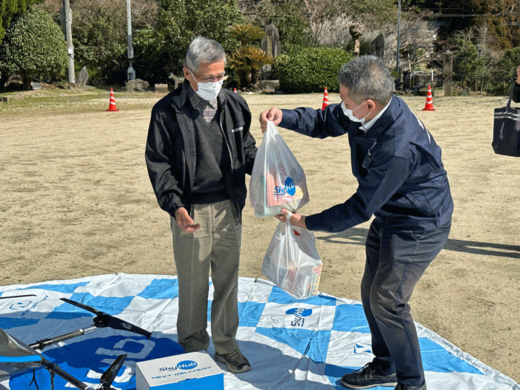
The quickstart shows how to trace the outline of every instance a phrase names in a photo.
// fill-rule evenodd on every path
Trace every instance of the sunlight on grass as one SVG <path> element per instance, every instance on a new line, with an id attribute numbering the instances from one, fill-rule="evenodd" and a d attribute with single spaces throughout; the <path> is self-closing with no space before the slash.
<path id="1" fill-rule="evenodd" d="M 10 92 L 0 94 L 0 96 L 9 97 L 9 103 L 0 103 L 0 116 L 14 114 L 18 114 L 22 112 L 26 115 L 36 115 L 49 114 L 61 112 L 96 112 L 108 109 L 110 94 L 109 90 L 90 88 L 83 90 L 47 89 L 43 90 Z M 138 92 L 128 93 L 124 91 L 114 91 L 114 94 L 118 108 L 125 106 L 135 108 L 151 108 L 155 102 L 165 95 L 153 92 Z"/>

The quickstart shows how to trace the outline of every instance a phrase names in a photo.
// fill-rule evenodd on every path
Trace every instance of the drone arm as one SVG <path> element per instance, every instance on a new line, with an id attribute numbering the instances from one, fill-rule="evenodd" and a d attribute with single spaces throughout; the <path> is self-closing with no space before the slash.
<path id="1" fill-rule="evenodd" d="M 55 373 L 61 377 L 74 386 L 81 390 L 87 390 L 89 387 L 84 383 L 80 381 L 62 369 L 57 365 L 51 362 L 44 358 L 42 360 L 42 365 L 44 366 L 51 371 Z"/>
<path id="2" fill-rule="evenodd" d="M 83 309 L 92 313 L 96 315 L 93 325 L 100 328 L 105 327 L 109 327 L 114 329 L 125 330 L 139 334 L 143 335 L 149 339 L 151 338 L 151 333 L 145 330 L 111 315 L 100 311 L 91 307 L 75 301 L 65 298 L 59 298 L 63 301 L 75 306 Z"/>
<path id="3" fill-rule="evenodd" d="M 46 347 L 53 344 L 70 339 L 76 337 L 92 332 L 98 328 L 96 326 L 92 326 L 85 329 L 81 329 L 63 335 L 48 339 L 44 339 L 36 341 L 36 342 L 29 345 L 32 349 L 37 349 L 41 351 Z"/>

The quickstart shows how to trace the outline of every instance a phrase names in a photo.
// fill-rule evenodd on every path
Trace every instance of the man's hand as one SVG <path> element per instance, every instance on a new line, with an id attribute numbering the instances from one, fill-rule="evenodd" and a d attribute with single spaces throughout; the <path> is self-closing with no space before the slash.
<path id="1" fill-rule="evenodd" d="M 520 84 L 520 67 L 519 65 L 516 69 L 517 75 L 517 81 L 516 79 L 517 84 Z"/>
<path id="2" fill-rule="evenodd" d="M 175 211 L 175 218 L 177 223 L 181 230 L 182 230 L 189 233 L 193 233 L 199 229 L 200 228 L 200 224 L 194 224 L 193 220 L 189 215 L 187 211 L 184 207 L 182 207 Z"/>
<path id="3" fill-rule="evenodd" d="M 296 226 L 301 227 L 307 229 L 305 222 L 306 217 L 298 214 L 292 213 L 291 212 L 290 220 L 290 224 Z M 281 215 L 277 215 L 274 217 L 283 222 L 286 222 L 287 218 L 286 217 L 290 212 L 286 209 L 282 209 L 282 213 Z"/>
<path id="4" fill-rule="evenodd" d="M 272 108 L 270 109 L 265 111 L 260 114 L 260 119 L 259 117 L 262 133 L 264 133 L 267 129 L 267 121 L 272 121 L 276 127 L 280 122 L 281 122 L 283 114 L 281 110 L 277 108 Z"/>

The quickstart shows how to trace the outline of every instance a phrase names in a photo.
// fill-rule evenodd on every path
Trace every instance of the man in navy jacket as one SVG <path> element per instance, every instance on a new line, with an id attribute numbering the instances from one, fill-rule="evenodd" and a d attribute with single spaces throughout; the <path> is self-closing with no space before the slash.
<path id="1" fill-rule="evenodd" d="M 342 231 L 367 221 L 374 215 L 366 240 L 366 264 L 361 286 L 362 303 L 371 331 L 374 359 L 358 371 L 344 375 L 340 383 L 347 388 L 361 389 L 379 386 L 395 386 L 395 390 L 425 390 L 426 386 L 417 334 L 408 303 L 416 283 L 446 243 L 450 231 L 453 206 L 447 175 L 441 160 L 441 150 L 423 124 L 400 98 L 393 95 L 393 80 L 383 62 L 375 56 L 361 56 L 343 66 L 338 75 L 342 104 L 331 104 L 324 110 L 301 108 L 290 110 L 271 109 L 260 114 L 262 130 L 266 130 L 267 120 L 273 120 L 274 124 L 314 138 L 348 135 L 351 149 L 352 171 L 359 184 L 357 191 L 345 202 L 310 216 L 292 215 L 291 224 L 309 229 L 333 232 Z M 286 221 L 284 216 L 278 216 L 280 220 Z"/>

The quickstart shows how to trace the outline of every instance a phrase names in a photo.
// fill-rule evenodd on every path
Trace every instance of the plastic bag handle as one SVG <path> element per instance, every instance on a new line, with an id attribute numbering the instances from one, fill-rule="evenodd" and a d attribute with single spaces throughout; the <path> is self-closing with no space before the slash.
<path id="1" fill-rule="evenodd" d="M 266 132 L 269 131 L 273 133 L 274 134 L 278 132 L 277 128 L 276 127 L 272 121 L 268 120 L 267 123 L 267 128 Z"/>
<path id="2" fill-rule="evenodd" d="M 290 218 L 292 217 L 293 213 L 289 211 L 288 212 L 285 216 L 286 218 L 286 222 L 290 223 Z"/>

